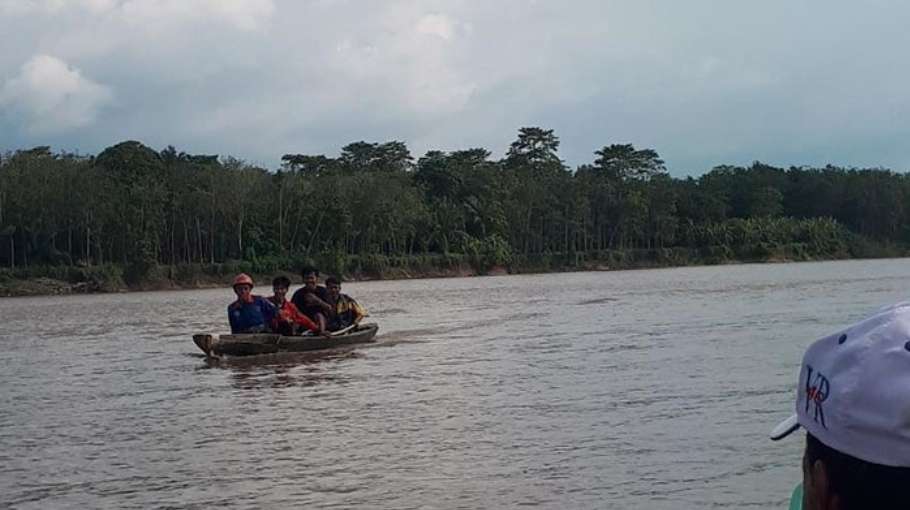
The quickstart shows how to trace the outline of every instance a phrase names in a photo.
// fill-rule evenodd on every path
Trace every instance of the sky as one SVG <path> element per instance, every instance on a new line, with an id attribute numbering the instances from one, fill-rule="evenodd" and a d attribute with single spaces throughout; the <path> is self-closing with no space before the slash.
<path id="1" fill-rule="evenodd" d="M 92 154 L 123 140 L 138 140 L 158 150 L 170 145 L 188 153 L 229 155 L 275 169 L 284 153 L 337 155 L 343 146 L 353 141 L 405 141 L 416 159 L 428 150 L 457 150 L 481 146 L 501 158 L 522 125 L 554 129 L 561 142 L 559 154 L 571 168 L 594 161 L 594 150 L 617 142 L 657 150 L 673 176 L 699 175 L 720 164 L 826 165 L 910 169 L 910 29 L 910 2 L 895 1 L 583 0 L 361 0 L 0 0 L 0 152 L 50 144 L 55 150 Z"/>

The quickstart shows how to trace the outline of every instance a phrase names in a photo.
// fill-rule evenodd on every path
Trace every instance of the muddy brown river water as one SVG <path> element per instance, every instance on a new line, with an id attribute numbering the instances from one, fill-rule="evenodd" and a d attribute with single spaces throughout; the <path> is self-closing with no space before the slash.
<path id="1" fill-rule="evenodd" d="M 641 508 L 646 509 L 783 508 L 799 474 L 800 438 L 775 444 L 765 439 L 770 428 L 791 411 L 800 354 L 812 340 L 893 301 L 908 299 L 910 259 L 724 266 L 656 270 L 351 283 L 344 289 L 364 303 L 381 327 L 378 343 L 352 349 L 208 363 L 191 343 L 192 332 L 225 332 L 230 289 L 81 296 L 0 299 L 0 508 L 49 508 Z"/>

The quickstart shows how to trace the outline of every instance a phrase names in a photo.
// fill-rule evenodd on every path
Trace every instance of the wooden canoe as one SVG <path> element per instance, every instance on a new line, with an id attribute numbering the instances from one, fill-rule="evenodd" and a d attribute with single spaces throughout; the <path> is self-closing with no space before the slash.
<path id="1" fill-rule="evenodd" d="M 225 335 L 199 334 L 193 335 L 193 342 L 209 357 L 233 356 L 244 356 L 285 352 L 297 352 L 327 349 L 343 345 L 375 342 L 374 338 L 378 330 L 378 325 L 371 323 L 357 326 L 343 332 L 339 332 L 326 337 L 314 335 L 286 336 L 275 334 L 233 334 Z"/>

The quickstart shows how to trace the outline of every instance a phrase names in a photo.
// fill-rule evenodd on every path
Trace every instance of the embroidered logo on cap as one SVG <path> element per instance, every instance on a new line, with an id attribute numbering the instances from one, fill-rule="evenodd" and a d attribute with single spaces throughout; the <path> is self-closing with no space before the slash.
<path id="1" fill-rule="evenodd" d="M 824 413 L 823 404 L 830 392 L 830 384 L 827 378 L 820 372 L 814 371 L 812 366 L 806 365 L 807 373 L 805 385 L 806 399 L 805 407 L 804 411 L 813 418 L 815 422 L 820 424 L 823 428 L 827 429 Z M 813 411 L 810 414 L 810 405 Z"/>

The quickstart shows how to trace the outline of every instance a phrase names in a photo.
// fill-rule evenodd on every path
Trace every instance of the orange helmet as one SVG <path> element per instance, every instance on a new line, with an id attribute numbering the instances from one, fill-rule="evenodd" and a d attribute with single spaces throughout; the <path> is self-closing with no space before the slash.
<path id="1" fill-rule="evenodd" d="M 253 282 L 252 278 L 248 275 L 244 273 L 239 273 L 234 279 L 232 286 L 243 285 L 243 284 L 250 285 L 250 287 L 253 287 Z"/>

